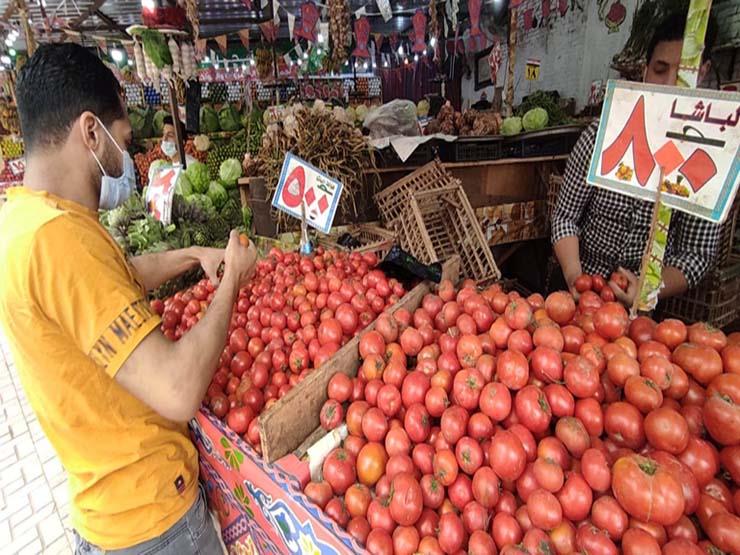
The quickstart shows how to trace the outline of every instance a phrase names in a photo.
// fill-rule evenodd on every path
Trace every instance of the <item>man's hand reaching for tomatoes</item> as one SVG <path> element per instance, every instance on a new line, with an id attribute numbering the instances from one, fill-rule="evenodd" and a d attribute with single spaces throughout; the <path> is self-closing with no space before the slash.
<path id="1" fill-rule="evenodd" d="M 225 249 L 202 247 L 203 248 L 196 248 L 195 255 L 206 276 L 214 286 L 217 286 L 219 282 L 218 272 L 219 268 L 225 257 Z"/>
<path id="2" fill-rule="evenodd" d="M 256 264 L 257 252 L 254 243 L 250 241 L 246 236 L 240 236 L 237 231 L 232 230 L 225 252 L 224 259 L 225 264 L 224 273 L 224 278 L 234 279 L 238 287 L 242 287 L 250 279 L 254 272 Z"/>
<path id="3" fill-rule="evenodd" d="M 617 300 L 621 302 L 627 309 L 631 308 L 638 293 L 638 279 L 636 275 L 627 269 L 620 267 L 617 271 L 613 272 L 608 283 L 614 294 Z"/>

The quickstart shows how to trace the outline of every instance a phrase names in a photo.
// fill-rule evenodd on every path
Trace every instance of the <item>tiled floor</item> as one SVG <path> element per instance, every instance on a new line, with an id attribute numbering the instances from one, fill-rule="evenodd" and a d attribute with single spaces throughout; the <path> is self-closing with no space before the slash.
<path id="1" fill-rule="evenodd" d="M 68 554 L 72 552 L 73 539 L 69 521 L 68 500 L 66 475 L 51 446 L 42 431 L 27 401 L 13 366 L 6 342 L 0 334 L 0 554 Z"/>

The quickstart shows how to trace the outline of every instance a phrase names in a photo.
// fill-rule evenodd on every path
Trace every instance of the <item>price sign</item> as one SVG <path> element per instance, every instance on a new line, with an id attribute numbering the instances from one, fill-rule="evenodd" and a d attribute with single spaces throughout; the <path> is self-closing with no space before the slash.
<path id="1" fill-rule="evenodd" d="M 531 81 L 539 79 L 540 69 L 540 61 L 533 59 L 528 59 L 526 62 L 526 71 L 525 75 L 526 79 Z"/>
<path id="2" fill-rule="evenodd" d="M 25 162 L 24 158 L 18 158 L 8 162 L 8 166 L 15 177 L 23 177 L 25 170 Z"/>
<path id="3" fill-rule="evenodd" d="M 285 158 L 272 202 L 272 206 L 299 219 L 302 219 L 302 205 L 304 205 L 307 224 L 324 233 L 328 233 L 331 229 L 343 188 L 342 184 L 300 158 L 288 153 Z"/>
<path id="4" fill-rule="evenodd" d="M 163 168 L 153 177 L 147 189 L 146 200 L 148 211 L 158 220 L 168 226 L 171 222 L 173 197 L 175 193 L 176 184 L 182 170 L 181 166 Z"/>
<path id="5" fill-rule="evenodd" d="M 602 114 L 588 176 L 589 184 L 647 200 L 655 200 L 659 187 L 662 192 L 662 202 L 669 207 L 718 223 L 726 218 L 737 188 L 740 167 L 740 93 L 699 90 L 609 80 Z M 660 184 L 661 166 L 665 176 Z"/>

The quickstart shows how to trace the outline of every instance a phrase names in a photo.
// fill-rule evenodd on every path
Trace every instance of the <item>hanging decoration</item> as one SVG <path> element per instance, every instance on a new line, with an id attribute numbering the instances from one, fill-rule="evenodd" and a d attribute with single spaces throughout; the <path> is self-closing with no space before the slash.
<path id="1" fill-rule="evenodd" d="M 277 28 L 272 20 L 259 24 L 260 29 L 264 37 L 267 42 L 272 43 L 276 41 L 277 35 Z"/>
<path id="2" fill-rule="evenodd" d="M 352 53 L 353 56 L 361 58 L 369 58 L 370 54 L 368 50 L 368 43 L 370 31 L 370 24 L 367 18 L 363 16 L 355 20 L 354 25 L 354 30 L 356 46 Z"/>
<path id="3" fill-rule="evenodd" d="M 243 5 L 249 10 L 251 11 L 253 8 L 252 1 L 250 0 L 241 0 Z"/>
<path id="4" fill-rule="evenodd" d="M 241 42 L 245 49 L 249 50 L 250 42 L 249 31 L 248 29 L 244 29 L 239 31 L 238 30 L 238 35 Z"/>
<path id="5" fill-rule="evenodd" d="M 289 34 L 289 37 L 291 41 L 294 39 L 294 32 L 296 16 L 289 12 L 287 12 L 287 18 Z"/>
<path id="6" fill-rule="evenodd" d="M 273 16 L 273 22 L 277 28 L 280 24 L 280 17 L 279 12 L 280 4 L 278 0 L 272 0 Z"/>
<path id="7" fill-rule="evenodd" d="M 207 41 L 206 39 L 198 39 L 194 41 L 195 54 L 198 60 L 201 60 L 205 54 L 206 47 Z"/>
<path id="8" fill-rule="evenodd" d="M 497 38 L 494 43 L 488 56 L 488 62 L 490 70 L 491 80 L 491 85 L 495 88 L 497 84 L 497 75 L 502 59 L 502 52 L 501 41 Z"/>
<path id="9" fill-rule="evenodd" d="M 300 6 L 301 15 L 299 28 L 295 31 L 295 35 L 306 40 L 313 42 L 317 41 L 316 25 L 319 19 L 319 11 L 316 5 L 312 2 L 306 2 Z"/>
<path id="10" fill-rule="evenodd" d="M 553 0 L 542 0 L 542 19 L 544 20 L 548 18 L 550 14 L 551 10 L 551 1 Z"/>
<path id="11" fill-rule="evenodd" d="M 419 53 L 426 51 L 425 35 L 427 18 L 424 14 L 423 10 L 419 7 L 412 18 L 413 32 L 412 42 L 413 40 L 412 52 Z M 481 0 L 474 0 L 479 2 Z"/>
<path id="12" fill-rule="evenodd" d="M 459 0 L 447 0 L 445 8 L 447 15 L 447 19 L 449 19 L 453 29 L 457 28 L 458 24 L 458 19 L 457 17 L 459 9 Z"/>
<path id="13" fill-rule="evenodd" d="M 437 60 L 439 56 L 439 23 L 436 5 L 436 0 L 430 0 L 428 9 L 429 13 L 429 26 L 428 30 L 430 45 L 430 47 L 433 42 L 434 59 Z"/>
<path id="14" fill-rule="evenodd" d="M 95 37 L 95 41 L 99 49 L 100 49 L 103 54 L 107 54 L 107 42 L 105 38 L 103 37 Z"/>
<path id="15" fill-rule="evenodd" d="M 218 46 L 221 53 L 225 56 L 227 52 L 228 42 L 228 38 L 226 34 L 215 37 L 215 39 L 214 39 Z"/>
<path id="16" fill-rule="evenodd" d="M 331 57 L 328 58 L 327 69 L 335 71 L 338 71 L 347 59 L 347 48 L 351 43 L 350 17 L 346 0 L 328 0 L 329 12 L 329 33 L 332 45 L 331 50 Z"/>
<path id="17" fill-rule="evenodd" d="M 532 29 L 534 25 L 534 15 L 533 10 L 534 9 L 530 8 L 526 10 L 525 9 L 523 18 L 524 22 L 524 31 L 526 32 Z"/>
<path id="18" fill-rule="evenodd" d="M 375 46 L 375 47 L 379 52 L 381 48 L 384 40 L 384 37 L 382 33 L 373 33 L 373 38 Z"/>
<path id="19" fill-rule="evenodd" d="M 559 0 L 559 12 L 561 17 L 565 16 L 568 10 L 569 6 L 568 0 Z"/>
<path id="20" fill-rule="evenodd" d="M 392 18 L 392 11 L 390 3 L 390 0 L 376 0 L 376 3 L 381 14 L 383 18 L 386 23 Z"/>
<path id="21" fill-rule="evenodd" d="M 471 32 L 470 31 L 471 36 L 477 36 L 481 34 L 480 26 L 480 22 L 481 0 L 468 0 L 467 4 L 470 18 Z"/>

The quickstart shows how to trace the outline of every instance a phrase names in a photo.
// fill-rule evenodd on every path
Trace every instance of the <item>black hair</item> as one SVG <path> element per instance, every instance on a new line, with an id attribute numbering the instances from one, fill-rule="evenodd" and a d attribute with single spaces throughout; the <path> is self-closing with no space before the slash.
<path id="1" fill-rule="evenodd" d="M 50 146 L 65 140 L 73 123 L 85 111 L 93 112 L 106 126 L 125 116 L 120 85 L 113 73 L 98 57 L 80 45 L 71 43 L 41 45 L 21 69 L 16 90 L 18 110 L 25 147 L 29 152 L 38 147 Z"/>
<path id="2" fill-rule="evenodd" d="M 166 115 L 163 119 L 162 121 L 163 125 L 170 125 L 174 127 L 175 125 L 175 121 L 172 115 Z M 180 131 L 184 136 L 185 133 L 185 126 L 183 122 L 178 118 L 177 123 L 179 127 Z"/>
<path id="3" fill-rule="evenodd" d="M 684 36 L 687 13 L 681 9 L 670 13 L 658 24 L 646 52 L 646 60 L 649 65 L 658 43 L 683 40 Z M 710 14 L 708 22 L 705 37 L 705 46 L 702 56 L 702 62 L 706 62 L 709 58 L 716 38 L 717 29 L 714 17 Z"/>

